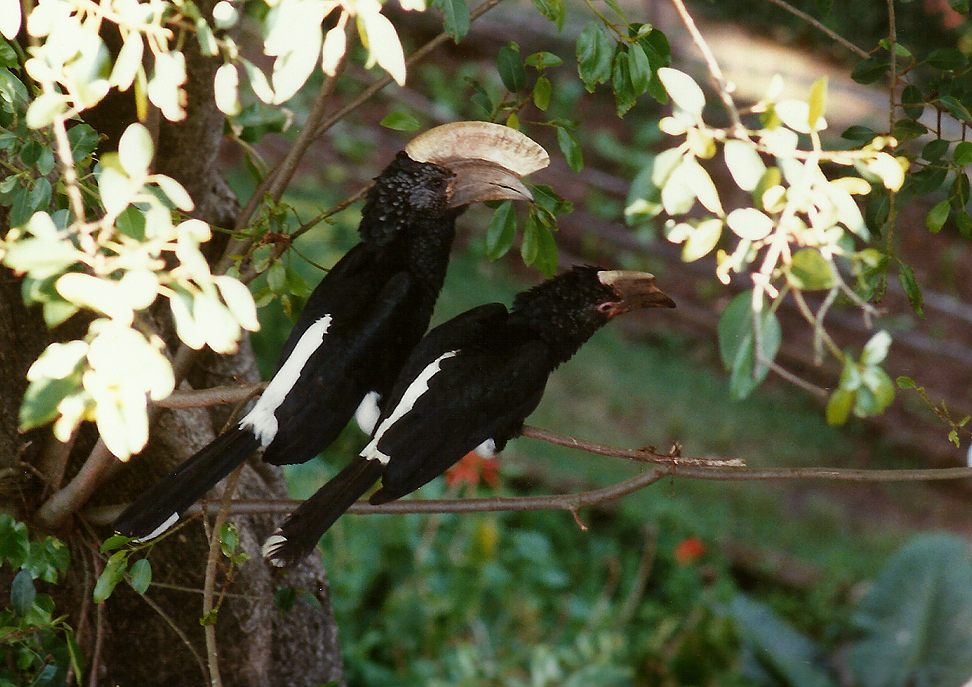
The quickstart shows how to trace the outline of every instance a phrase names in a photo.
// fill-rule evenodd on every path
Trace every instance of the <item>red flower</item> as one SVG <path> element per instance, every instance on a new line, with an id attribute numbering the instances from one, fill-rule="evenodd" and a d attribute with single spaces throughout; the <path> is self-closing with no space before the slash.
<path id="1" fill-rule="evenodd" d="M 446 472 L 446 484 L 451 487 L 465 481 L 472 487 L 476 487 L 482 479 L 491 489 L 499 486 L 498 469 L 498 460 L 494 458 L 483 458 L 474 452 L 470 452 L 455 465 Z"/>
<path id="2" fill-rule="evenodd" d="M 695 536 L 690 536 L 685 539 L 675 548 L 674 555 L 675 560 L 680 564 L 685 565 L 692 563 L 706 553 L 706 548 L 702 542 Z"/>

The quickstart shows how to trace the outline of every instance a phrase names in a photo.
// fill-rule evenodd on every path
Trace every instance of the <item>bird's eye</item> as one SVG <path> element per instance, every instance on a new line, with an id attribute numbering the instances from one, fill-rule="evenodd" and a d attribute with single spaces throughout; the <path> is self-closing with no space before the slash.
<path id="1" fill-rule="evenodd" d="M 614 309 L 616 304 L 612 302 L 605 302 L 600 304 L 597 308 L 598 311 L 602 313 L 611 313 Z"/>

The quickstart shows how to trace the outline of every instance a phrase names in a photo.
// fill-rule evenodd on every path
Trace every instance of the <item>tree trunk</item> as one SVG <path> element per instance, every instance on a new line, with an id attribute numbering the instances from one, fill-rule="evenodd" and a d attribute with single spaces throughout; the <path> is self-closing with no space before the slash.
<path id="1" fill-rule="evenodd" d="M 72 560 L 66 583 L 47 590 L 55 596 L 57 613 L 68 613 L 82 648 L 88 670 L 95 669 L 99 685 L 206 685 L 206 654 L 201 623 L 203 581 L 209 547 L 201 519 L 194 520 L 154 546 L 149 554 L 154 581 L 144 600 L 123 582 L 100 608 L 91 604 L 92 587 L 102 568 L 90 531 L 76 517 L 58 534 L 71 544 Z M 215 622 L 222 684 L 248 687 L 318 685 L 343 678 L 337 632 L 331 612 L 327 579 L 320 559 L 313 556 L 282 579 L 260 556 L 260 544 L 276 525 L 271 517 L 234 517 L 240 532 L 240 548 L 250 559 L 236 568 Z M 76 317 L 52 333 L 45 327 L 39 308 L 24 307 L 17 278 L 0 266 L 0 378 L 7 380 L 0 401 L 0 467 L 5 480 L 0 483 L 0 508 L 28 521 L 38 505 L 77 471 L 97 439 L 90 425 L 81 428 L 65 469 L 58 469 L 57 446 L 46 429 L 24 434 L 17 433 L 17 412 L 25 389 L 27 368 L 50 341 L 84 335 L 85 324 Z M 220 227 L 230 224 L 239 208 L 215 170 L 223 123 L 212 96 L 213 73 L 219 63 L 189 47 L 186 52 L 189 77 L 186 121 L 158 125 L 156 170 L 173 176 L 191 192 L 198 217 Z M 226 410 L 165 411 L 153 428 L 149 446 L 99 489 L 88 505 L 123 504 L 210 440 L 225 420 Z M 259 378 L 253 353 L 245 339 L 238 354 L 229 357 L 201 356 L 186 385 L 255 381 Z M 286 498 L 286 484 L 279 470 L 252 460 L 241 476 L 236 493 L 249 498 Z M 91 113 L 87 121 L 112 139 L 135 112 L 118 100 Z M 276 608 L 273 595 L 278 584 L 308 591 L 321 605 L 299 603 L 287 613 Z M 174 351 L 177 343 L 164 313 L 159 313 L 158 325 Z M 35 472 L 17 468 L 26 462 L 57 484 L 45 485 Z M 110 535 L 107 528 L 95 532 L 102 539 Z M 0 217 L 5 235 L 8 223 L 5 215 Z M 202 2 L 204 14 L 214 2 Z M 179 637 L 183 632 L 192 649 Z"/>

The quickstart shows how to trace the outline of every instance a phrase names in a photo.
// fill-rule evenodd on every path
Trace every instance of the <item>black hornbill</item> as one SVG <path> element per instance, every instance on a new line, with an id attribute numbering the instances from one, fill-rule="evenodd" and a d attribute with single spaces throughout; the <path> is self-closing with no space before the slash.
<path id="1" fill-rule="evenodd" d="M 538 405 L 550 373 L 569 358 L 602 326 L 621 313 L 640 308 L 675 307 L 675 302 L 656 287 L 653 275 L 641 272 L 611 271 L 583 265 L 566 272 L 516 296 L 511 310 L 496 302 L 474 308 L 431 330 L 411 353 L 382 410 L 371 439 L 358 457 L 297 509 L 265 543 L 262 552 L 275 566 L 290 566 L 312 551 L 327 528 L 380 478 L 383 486 L 369 498 L 375 504 L 394 500 L 422 486 L 473 450 L 485 455 L 495 454 L 522 431 L 524 420 Z"/>
<path id="2" fill-rule="evenodd" d="M 371 434 L 381 398 L 387 397 L 402 365 L 427 328 L 446 273 L 457 217 L 472 203 L 491 200 L 533 200 L 531 192 L 519 179 L 548 165 L 548 156 L 541 146 L 512 128 L 481 122 L 461 122 L 437 127 L 413 139 L 375 180 L 366 197 L 359 229 L 361 240 L 326 275 L 309 298 L 284 347 L 276 372 L 258 401 L 237 426 L 225 432 L 136 499 L 115 522 L 115 528 L 124 535 L 146 540 L 159 535 L 178 520 L 183 512 L 262 445 L 266 462 L 279 465 L 306 462 L 329 445 L 355 414 L 366 433 Z"/>

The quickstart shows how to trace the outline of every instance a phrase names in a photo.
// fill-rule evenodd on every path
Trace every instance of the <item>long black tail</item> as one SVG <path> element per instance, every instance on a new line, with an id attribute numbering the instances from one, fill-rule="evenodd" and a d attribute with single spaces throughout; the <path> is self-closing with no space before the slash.
<path id="1" fill-rule="evenodd" d="M 115 529 L 123 535 L 143 540 L 148 540 L 158 536 L 174 524 L 187 509 L 259 447 L 260 441 L 248 430 L 234 428 L 219 436 L 172 472 L 139 496 L 121 515 L 114 524 Z"/>
<path id="2" fill-rule="evenodd" d="M 293 565 L 310 553 L 327 530 L 381 475 L 383 467 L 377 460 L 370 460 L 359 456 L 295 510 L 276 532 L 267 539 L 263 547 L 263 554 L 274 566 L 287 567 Z"/>

